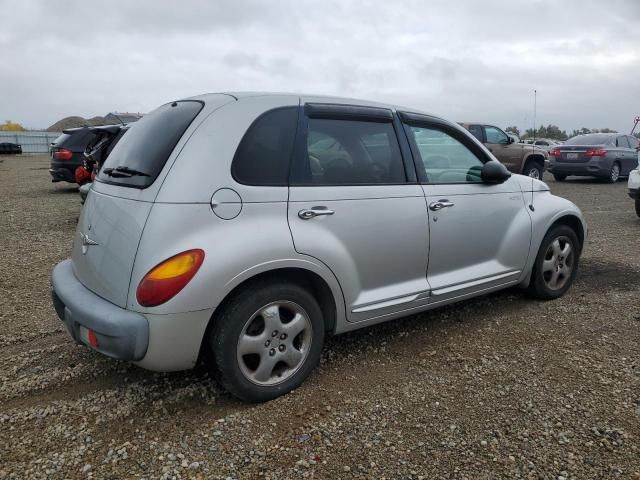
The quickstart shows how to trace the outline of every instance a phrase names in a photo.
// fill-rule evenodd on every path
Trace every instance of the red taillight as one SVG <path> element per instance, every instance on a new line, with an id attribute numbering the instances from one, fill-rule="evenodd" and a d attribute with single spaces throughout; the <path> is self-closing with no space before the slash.
<path id="1" fill-rule="evenodd" d="M 67 149 L 59 149 L 54 152 L 54 158 L 57 160 L 69 160 L 73 157 L 73 152 Z"/>
<path id="2" fill-rule="evenodd" d="M 162 262 L 149 271 L 143 278 L 139 284 L 136 293 L 136 297 L 139 304 L 146 307 L 150 307 L 159 305 L 169 300 L 182 290 L 198 271 L 204 260 L 205 254 L 203 250 L 199 249 L 195 249 L 180 253 Z"/>
<path id="3" fill-rule="evenodd" d="M 589 149 L 585 152 L 585 156 L 587 157 L 602 156 L 606 156 L 607 154 L 607 149 L 597 148 L 595 149 Z"/>
<path id="4" fill-rule="evenodd" d="M 553 149 L 548 152 L 550 156 L 560 157 L 561 155 L 561 151 L 558 149 Z"/>

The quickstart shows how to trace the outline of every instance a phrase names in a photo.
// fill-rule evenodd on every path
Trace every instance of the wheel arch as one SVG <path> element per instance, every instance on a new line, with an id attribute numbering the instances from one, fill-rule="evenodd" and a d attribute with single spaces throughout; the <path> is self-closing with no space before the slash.
<path id="1" fill-rule="evenodd" d="M 340 323 L 345 321 L 345 309 L 343 295 L 336 278 L 332 276 L 328 278 L 326 273 L 313 263 L 304 261 L 300 264 L 282 265 L 278 262 L 270 268 L 257 266 L 237 276 L 226 285 L 226 293 L 220 303 L 214 310 L 209 320 L 202 339 L 200 349 L 200 358 L 206 352 L 208 335 L 215 322 L 218 315 L 233 297 L 241 291 L 265 282 L 289 281 L 308 289 L 317 300 L 322 311 L 325 324 L 325 332 L 332 335 Z"/>
<path id="2" fill-rule="evenodd" d="M 524 159 L 524 161 L 522 165 L 522 173 L 524 173 L 528 164 L 531 162 L 538 163 L 543 171 L 544 169 L 544 160 L 545 160 L 543 155 L 539 153 L 531 153 L 527 155 L 526 155 Z"/>
<path id="3" fill-rule="evenodd" d="M 580 252 L 582 252 L 584 246 L 585 236 L 585 232 L 583 224 L 581 220 L 575 215 L 570 214 L 566 214 L 556 219 L 547 230 L 547 232 L 553 228 L 559 225 L 565 225 L 574 230 L 578 238 L 579 244 Z"/>

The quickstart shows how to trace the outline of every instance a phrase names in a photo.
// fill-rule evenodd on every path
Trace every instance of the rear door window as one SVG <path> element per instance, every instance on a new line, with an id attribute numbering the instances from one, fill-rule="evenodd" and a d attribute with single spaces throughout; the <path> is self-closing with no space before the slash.
<path id="1" fill-rule="evenodd" d="M 630 146 L 630 148 L 637 149 L 640 144 L 640 143 L 637 138 L 636 138 L 632 136 L 628 136 L 627 138 L 629 142 Z"/>
<path id="2" fill-rule="evenodd" d="M 618 138 L 617 136 L 616 144 L 618 147 L 625 148 L 629 148 L 629 144 L 626 136 L 619 136 Z"/>
<path id="3" fill-rule="evenodd" d="M 310 118 L 308 122 L 307 142 L 303 168 L 303 178 L 296 179 L 295 183 L 303 185 L 365 185 L 406 183 L 406 175 L 398 141 L 392 123 L 384 123 L 336 119 Z"/>
<path id="4" fill-rule="evenodd" d="M 160 107 L 148 115 L 144 116 L 130 127 L 129 131 L 115 146 L 106 161 L 97 178 L 100 182 L 136 188 L 146 188 L 153 183 L 166 163 L 174 148 L 189 126 L 203 108 L 203 103 L 199 101 L 185 100 L 167 104 Z"/>
<path id="5" fill-rule="evenodd" d="M 479 125 L 470 125 L 468 129 L 471 134 L 475 137 L 481 142 L 484 142 L 483 137 L 482 127 Z"/>

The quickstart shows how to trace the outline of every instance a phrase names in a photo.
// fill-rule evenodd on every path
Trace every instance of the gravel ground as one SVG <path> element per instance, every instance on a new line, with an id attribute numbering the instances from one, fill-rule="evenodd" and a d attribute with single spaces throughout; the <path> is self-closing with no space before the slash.
<path id="1" fill-rule="evenodd" d="M 107 358 L 72 343 L 55 314 L 49 298 L 49 274 L 54 264 L 68 256 L 80 206 L 77 191 L 68 185 L 49 183 L 46 157 L 4 157 L 0 163 L 0 478 L 316 478 L 435 479 L 554 478 L 640 478 L 640 224 L 622 182 L 612 185 L 586 180 L 549 184 L 555 193 L 568 197 L 582 207 L 591 229 L 576 284 L 563 299 L 551 302 L 532 301 L 518 291 L 507 291 L 327 340 L 320 367 L 299 390 L 264 405 L 243 405 L 219 389 L 202 368 L 186 373 L 156 374 Z"/>

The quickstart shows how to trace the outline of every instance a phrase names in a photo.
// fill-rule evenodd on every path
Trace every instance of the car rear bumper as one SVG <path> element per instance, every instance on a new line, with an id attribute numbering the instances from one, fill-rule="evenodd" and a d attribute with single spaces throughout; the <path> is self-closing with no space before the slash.
<path id="1" fill-rule="evenodd" d="M 149 339 L 149 323 L 144 315 L 121 308 L 103 299 L 86 288 L 76 277 L 72 268 L 72 261 L 68 259 L 56 265 L 51 276 L 53 304 L 59 317 L 65 324 L 72 337 L 79 343 L 87 345 L 103 354 L 116 359 L 132 361 L 141 360 L 146 355 Z M 95 345 L 91 343 L 88 339 L 88 331 L 94 332 Z"/>
<path id="2" fill-rule="evenodd" d="M 53 182 L 57 182 L 64 181 L 72 183 L 75 183 L 75 175 L 74 171 L 67 168 L 50 168 L 49 171 Z"/>
<path id="3" fill-rule="evenodd" d="M 72 261 L 68 259 L 58 264 L 54 269 L 51 276 L 53 302 L 57 313 L 76 342 L 86 345 L 107 356 L 121 360 L 132 361 L 143 368 L 156 371 L 175 371 L 193 368 L 198 361 L 202 343 L 213 309 L 171 314 L 143 314 L 124 309 L 98 296 L 85 287 L 76 277 L 72 268 Z M 94 332 L 97 345 L 92 345 L 87 336 L 87 330 Z"/>
<path id="4" fill-rule="evenodd" d="M 593 176 L 600 177 L 609 177 L 612 164 L 613 163 L 605 158 L 600 158 L 598 159 L 593 159 L 586 162 L 558 162 L 557 160 L 550 163 L 548 170 L 551 174 L 562 175 Z"/>

